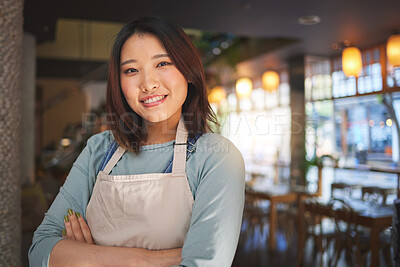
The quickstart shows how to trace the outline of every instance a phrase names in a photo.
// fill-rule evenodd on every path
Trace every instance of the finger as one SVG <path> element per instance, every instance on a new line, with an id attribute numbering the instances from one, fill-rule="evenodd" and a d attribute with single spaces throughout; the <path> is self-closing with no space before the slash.
<path id="1" fill-rule="evenodd" d="M 87 243 L 94 244 L 94 241 L 92 237 L 91 232 L 87 224 L 84 219 L 80 214 L 80 213 L 77 212 L 75 213 L 79 223 L 80 223 L 81 228 L 85 239 Z"/>
<path id="2" fill-rule="evenodd" d="M 83 235 L 82 230 L 79 223 L 73 210 L 69 209 L 68 210 L 68 214 L 69 220 L 71 224 L 72 229 L 75 240 L 81 242 L 85 242 L 85 239 Z"/>
<path id="3" fill-rule="evenodd" d="M 66 237 L 66 230 L 64 228 L 62 231 L 62 237 Z"/>
<path id="4" fill-rule="evenodd" d="M 66 214 L 64 217 L 64 221 L 66 232 L 66 236 L 68 239 L 75 240 L 73 233 L 73 232 L 70 221 L 69 222 L 69 218 Z"/>

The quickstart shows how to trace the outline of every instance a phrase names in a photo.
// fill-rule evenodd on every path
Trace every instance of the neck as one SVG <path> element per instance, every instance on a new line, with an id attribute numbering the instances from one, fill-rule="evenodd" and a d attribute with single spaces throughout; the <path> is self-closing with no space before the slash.
<path id="1" fill-rule="evenodd" d="M 151 122 L 145 121 L 148 135 L 146 141 L 144 145 L 147 145 L 165 143 L 174 140 L 175 140 L 177 128 L 180 119 L 180 114 L 177 114 L 178 116 L 175 115 L 162 122 Z"/>

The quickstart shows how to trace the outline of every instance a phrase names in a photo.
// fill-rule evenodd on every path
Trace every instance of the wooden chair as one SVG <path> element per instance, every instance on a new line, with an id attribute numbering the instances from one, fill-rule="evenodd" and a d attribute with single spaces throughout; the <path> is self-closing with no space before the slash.
<path id="1" fill-rule="evenodd" d="M 329 266 L 337 266 L 338 261 L 341 257 L 343 251 L 345 252 L 345 256 L 346 260 L 350 266 L 357 266 L 359 261 L 360 263 L 361 251 L 357 251 L 356 245 L 360 243 L 358 240 L 358 236 L 356 231 L 355 218 L 355 213 L 351 206 L 342 199 L 332 199 L 329 205 L 331 211 L 331 215 L 334 219 L 335 223 L 335 237 L 334 239 L 335 243 L 333 255 L 329 261 Z"/>
<path id="2" fill-rule="evenodd" d="M 242 237 L 242 241 L 246 242 L 250 238 L 254 238 L 257 234 L 257 239 L 260 240 L 267 238 L 269 228 L 264 226 L 269 225 L 270 209 L 270 202 L 257 196 L 257 194 L 250 186 L 246 185 L 245 190 L 245 204 L 242 228 L 246 228 Z M 288 248 L 293 245 L 293 237 L 296 231 L 297 209 L 285 203 L 279 203 L 283 205 L 276 205 L 277 213 L 277 217 L 278 225 L 284 226 L 280 229 L 275 230 L 283 230 Z"/>
<path id="3" fill-rule="evenodd" d="M 242 230 L 241 243 L 245 244 L 248 242 L 257 242 L 261 239 L 266 238 L 267 233 L 268 229 L 265 229 L 265 225 L 268 224 L 269 211 L 269 207 L 268 202 L 261 200 L 256 195 L 251 187 L 246 185 L 245 190 L 245 204 L 243 217 Z M 258 246 L 261 244 L 253 244 L 254 246 Z"/>
<path id="4" fill-rule="evenodd" d="M 308 239 L 312 238 L 314 249 L 314 254 L 318 254 L 320 258 L 320 266 L 324 266 L 323 261 L 323 256 L 325 252 L 327 252 L 330 243 L 334 236 L 334 227 L 329 227 L 328 223 L 329 219 L 323 217 L 320 212 L 320 205 L 315 198 L 308 198 L 304 200 L 299 199 L 299 242 L 296 262 L 296 266 L 301 266 L 304 258 L 305 251 L 305 247 Z"/>
<path id="5" fill-rule="evenodd" d="M 400 199 L 398 199 L 394 201 L 394 205 L 393 206 L 394 210 L 393 223 L 392 222 L 393 227 L 391 231 L 391 235 L 393 250 L 394 258 L 393 256 L 396 266 L 396 267 L 400 266 Z"/>
<path id="6" fill-rule="evenodd" d="M 367 195 L 371 194 L 375 194 L 379 195 L 380 199 L 377 204 L 380 205 L 386 205 L 388 195 L 397 194 L 397 189 L 395 188 L 383 188 L 375 186 L 364 186 L 366 187 L 362 187 L 362 198 L 363 200 L 367 200 Z M 383 253 L 384 258 L 387 266 L 391 266 L 392 265 L 391 258 L 391 242 L 390 231 L 387 231 L 388 229 L 380 233 L 380 241 L 379 245 L 380 249 Z"/>
<path id="7" fill-rule="evenodd" d="M 333 199 L 330 204 L 330 208 L 332 212 L 332 216 L 335 220 L 335 227 L 336 229 L 334 253 L 333 257 L 329 260 L 329 266 L 337 266 L 338 260 L 340 259 L 342 252 L 345 252 L 345 258 L 349 265 L 350 266 L 366 266 L 367 256 L 370 250 L 370 232 L 357 224 L 356 213 L 348 203 L 340 199 Z M 384 259 L 386 263 L 386 266 L 391 266 L 390 238 L 388 239 L 384 232 L 380 237 L 380 242 L 375 245 L 379 246 L 379 250 L 383 252 Z"/>

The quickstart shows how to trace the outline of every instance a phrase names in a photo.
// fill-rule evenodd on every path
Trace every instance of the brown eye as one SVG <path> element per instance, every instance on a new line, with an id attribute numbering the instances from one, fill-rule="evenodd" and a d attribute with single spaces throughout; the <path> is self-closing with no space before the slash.
<path id="1" fill-rule="evenodd" d="M 127 69 L 122 73 L 129 74 L 136 72 L 139 72 L 135 69 L 133 68 L 129 68 Z"/>
<path id="2" fill-rule="evenodd" d="M 157 67 L 160 67 L 168 65 L 173 65 L 171 63 L 167 62 L 162 62 L 158 64 Z"/>

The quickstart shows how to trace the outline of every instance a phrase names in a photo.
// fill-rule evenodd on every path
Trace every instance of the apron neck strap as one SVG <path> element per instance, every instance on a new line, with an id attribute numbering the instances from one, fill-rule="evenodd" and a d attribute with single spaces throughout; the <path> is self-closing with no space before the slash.
<path id="1" fill-rule="evenodd" d="M 119 146 L 111 158 L 108 162 L 103 171 L 104 173 L 108 175 L 111 171 L 112 169 L 122 156 L 125 152 L 126 150 L 123 148 Z"/>
<path id="2" fill-rule="evenodd" d="M 186 163 L 186 159 L 187 139 L 188 133 L 185 126 L 184 122 L 185 121 L 181 118 L 178 124 L 174 149 L 174 156 L 172 169 L 172 173 L 184 173 L 185 171 Z"/>
<path id="3" fill-rule="evenodd" d="M 188 133 L 185 126 L 183 119 L 181 118 L 178 124 L 176 135 L 176 139 L 174 149 L 172 173 L 184 173 L 186 165 L 186 159 L 187 139 Z M 107 176 L 110 173 L 112 169 L 126 151 L 125 149 L 119 146 L 117 150 L 114 153 L 111 158 L 106 165 L 103 171 Z"/>

